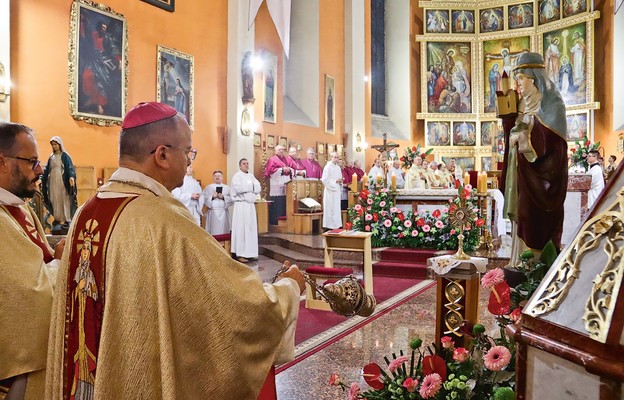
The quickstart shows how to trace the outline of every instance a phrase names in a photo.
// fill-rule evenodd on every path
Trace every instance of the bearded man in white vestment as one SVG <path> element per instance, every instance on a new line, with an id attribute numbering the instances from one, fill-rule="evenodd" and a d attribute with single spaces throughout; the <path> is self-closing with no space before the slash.
<path id="1" fill-rule="evenodd" d="M 256 214 L 254 202 L 261 189 L 260 183 L 249 171 L 249 161 L 244 158 L 239 161 L 239 166 L 240 170 L 232 177 L 231 198 L 234 203 L 232 219 L 231 252 L 236 254 L 238 260 L 242 262 L 247 262 L 249 258 L 258 258 L 258 234 Z"/>
<path id="2" fill-rule="evenodd" d="M 202 208 L 204 203 L 204 196 L 200 184 L 193 177 L 193 172 L 192 165 L 189 165 L 185 176 L 183 186 L 176 188 L 172 191 L 172 195 L 180 201 L 189 211 L 198 224 L 201 225 Z"/>
<path id="3" fill-rule="evenodd" d="M 341 193 L 343 180 L 342 171 L 339 165 L 339 157 L 335 151 L 331 155 L 331 161 L 325 165 L 321 179 L 324 186 L 323 205 L 323 227 L 329 229 L 335 229 L 342 226 L 341 211 Z"/>
<path id="4" fill-rule="evenodd" d="M 230 186 L 223 184 L 223 173 L 218 170 L 213 172 L 213 179 L 214 183 L 207 185 L 203 192 L 205 201 L 203 210 L 206 217 L 206 222 L 205 227 L 206 231 L 213 235 L 226 234 L 230 232 L 230 220 L 228 208 L 233 204 L 230 195 Z"/>

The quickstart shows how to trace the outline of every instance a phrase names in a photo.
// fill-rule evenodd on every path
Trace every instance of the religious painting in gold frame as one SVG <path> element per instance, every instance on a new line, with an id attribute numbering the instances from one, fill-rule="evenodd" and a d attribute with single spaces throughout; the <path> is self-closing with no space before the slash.
<path id="1" fill-rule="evenodd" d="M 479 21 L 480 33 L 487 33 L 496 32 L 504 30 L 505 24 L 503 7 L 496 7 L 492 8 L 484 9 L 479 10 Z"/>
<path id="2" fill-rule="evenodd" d="M 426 9 L 425 12 L 426 23 L 425 26 L 425 33 L 450 33 L 450 25 L 449 10 L 437 9 Z"/>
<path id="3" fill-rule="evenodd" d="M 317 154 L 320 155 L 324 155 L 325 153 L 325 144 L 321 142 L 317 142 Z"/>
<path id="4" fill-rule="evenodd" d="M 512 5 L 507 6 L 507 11 L 508 29 L 510 30 L 534 27 L 534 21 L 535 17 L 534 12 L 534 2 L 526 2 L 528 3 L 523 3 Z"/>
<path id="5" fill-rule="evenodd" d="M 560 0 L 538 0 L 538 24 L 541 25 L 555 21 L 560 19 L 561 14 L 560 11 Z"/>
<path id="6" fill-rule="evenodd" d="M 105 5 L 85 0 L 76 0 L 72 3 L 70 15 L 69 63 L 68 69 L 69 87 L 69 102 L 70 112 L 73 118 L 90 124 L 102 126 L 120 125 L 126 112 L 128 72 L 128 36 L 126 18 Z"/>
<path id="7" fill-rule="evenodd" d="M 288 141 L 286 137 L 280 136 L 278 142 L 279 145 L 283 147 L 288 151 Z"/>
<path id="8" fill-rule="evenodd" d="M 451 10 L 452 19 L 452 23 L 451 28 L 452 33 L 457 34 L 455 33 L 474 34 L 475 32 L 475 15 L 474 10 Z"/>
<path id="9" fill-rule="evenodd" d="M 565 18 L 583 13 L 588 10 L 588 5 L 586 0 L 563 0 L 562 8 L 562 12 L 563 18 Z"/>
<path id="10" fill-rule="evenodd" d="M 330 155 L 335 151 L 335 149 L 334 144 L 327 144 L 327 154 Z"/>
<path id="11" fill-rule="evenodd" d="M 454 121 L 452 125 L 452 146 L 476 146 L 476 123 L 472 121 Z"/>
<path id="12" fill-rule="evenodd" d="M 254 147 L 261 147 L 262 143 L 262 135 L 259 133 L 254 133 L 254 137 L 253 144 L 254 142 Z"/>
<path id="13" fill-rule="evenodd" d="M 514 36 L 509 36 L 501 38 L 483 41 L 482 46 L 483 62 L 482 60 L 483 82 L 483 93 L 482 98 L 484 102 L 482 110 L 486 113 L 494 113 L 496 109 L 496 96 L 495 92 L 502 89 L 502 76 L 505 71 L 513 82 L 513 66 L 518 55 L 531 50 L 531 37 L 521 33 Z M 512 81 L 510 87 L 514 86 Z"/>
<path id="14" fill-rule="evenodd" d="M 338 156 L 342 157 L 344 154 L 344 146 L 342 144 L 338 144 L 337 146 L 336 144 L 336 151 L 338 155 Z"/>
<path id="15" fill-rule="evenodd" d="M 447 156 L 445 155 L 441 157 L 442 161 L 448 166 L 451 159 L 456 159 L 456 165 L 459 165 L 462 169 L 462 171 L 466 171 L 475 170 L 476 160 L 475 156 L 467 156 L 457 155 L 459 156 L 451 155 Z"/>
<path id="16" fill-rule="evenodd" d="M 481 156 L 480 159 L 480 171 L 485 171 L 483 172 L 492 171 L 493 169 L 493 160 L 491 156 Z"/>
<path id="17" fill-rule="evenodd" d="M 472 46 L 470 42 L 453 42 L 431 41 L 426 43 L 427 62 L 426 85 L 423 89 L 427 95 L 427 112 L 445 114 L 464 114 L 472 112 L 472 55 Z"/>
<path id="18" fill-rule="evenodd" d="M 480 126 L 480 146 L 492 146 L 493 142 L 496 137 L 498 128 L 497 129 L 498 123 L 497 121 L 481 121 Z"/>
<path id="19" fill-rule="evenodd" d="M 151 4 L 159 8 L 166 10 L 170 12 L 174 12 L 175 10 L 175 0 L 141 0 L 147 3 Z"/>
<path id="20" fill-rule="evenodd" d="M 158 45 L 157 50 L 157 86 L 156 101 L 166 104 L 174 108 L 186 118 L 188 124 L 192 127 L 194 126 L 194 56 L 164 46 Z"/>
<path id="21" fill-rule="evenodd" d="M 267 135 L 267 136 L 266 140 L 267 148 L 275 148 L 275 136 L 273 135 Z"/>
<path id="22" fill-rule="evenodd" d="M 579 140 L 586 140 L 586 138 L 590 138 L 594 136 L 590 134 L 590 126 L 589 115 L 588 111 L 582 111 L 578 112 L 569 112 L 566 117 L 567 128 L 566 133 L 566 141 L 573 142 Z"/>
<path id="23" fill-rule="evenodd" d="M 335 134 L 335 99 L 336 95 L 335 88 L 335 78 L 329 75 L 325 75 L 325 100 L 324 104 L 325 112 L 325 133 Z"/>
<path id="24" fill-rule="evenodd" d="M 448 121 L 436 121 L 426 120 L 426 146 L 450 146 L 451 138 L 451 123 Z"/>
<path id="25" fill-rule="evenodd" d="M 277 110 L 278 68 L 278 60 L 277 56 L 269 52 L 265 51 L 262 56 L 263 60 L 263 92 L 264 94 L 263 117 L 264 122 L 276 123 L 277 119 Z"/>

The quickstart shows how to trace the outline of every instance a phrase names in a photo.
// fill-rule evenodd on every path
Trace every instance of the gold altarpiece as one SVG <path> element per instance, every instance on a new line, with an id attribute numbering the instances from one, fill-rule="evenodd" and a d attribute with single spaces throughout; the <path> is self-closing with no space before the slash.
<path id="1" fill-rule="evenodd" d="M 580 0 L 490 1 L 420 1 L 419 5 L 423 10 L 423 34 L 414 37 L 420 43 L 421 65 L 421 105 L 417 118 L 425 121 L 425 147 L 432 147 L 438 161 L 446 162 L 454 157 L 464 170 L 496 170 L 496 162 L 501 161 L 505 151 L 502 126 L 496 116 L 494 91 L 501 87 L 503 71 L 513 77 L 513 67 L 518 54 L 528 51 L 543 54 L 549 75 L 561 93 L 566 105 L 568 128 L 566 137 L 570 145 L 586 136 L 593 141 L 593 111 L 601 106 L 594 98 L 594 22 L 601 14 L 593 9 L 593 3 Z"/>

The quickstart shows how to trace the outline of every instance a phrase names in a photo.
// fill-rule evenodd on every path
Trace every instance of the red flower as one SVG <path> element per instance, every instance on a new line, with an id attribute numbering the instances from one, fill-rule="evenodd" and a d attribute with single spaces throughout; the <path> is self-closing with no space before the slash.
<path id="1" fill-rule="evenodd" d="M 379 217 L 377 213 L 373 213 L 373 218 L 374 222 L 377 222 L 379 219 Z"/>
<path id="2" fill-rule="evenodd" d="M 404 221 L 405 217 L 403 213 L 398 212 L 397 215 L 397 216 L 400 221 Z"/>
<path id="3" fill-rule="evenodd" d="M 433 217 L 435 218 L 439 218 L 441 215 L 441 213 L 439 209 L 435 209 L 432 214 Z"/>
<path id="4" fill-rule="evenodd" d="M 573 154 L 574 153 L 576 152 L 576 148 L 572 148 L 571 150 Z"/>
<path id="5" fill-rule="evenodd" d="M 509 313 L 510 306 L 511 302 L 510 295 L 510 288 L 506 281 L 503 281 L 494 286 L 491 291 L 489 300 L 488 305 L 488 309 L 492 314 L 497 315 L 505 315 Z"/>
<path id="6" fill-rule="evenodd" d="M 421 227 L 425 225 L 425 221 L 424 218 L 419 218 L 416 222 L 417 226 L 420 226 Z"/>
<path id="7" fill-rule="evenodd" d="M 412 147 L 412 151 L 416 151 L 416 147 Z"/>
<path id="8" fill-rule="evenodd" d="M 403 238 L 404 237 L 403 233 L 399 233 L 398 236 L 398 238 Z"/>
<path id="9" fill-rule="evenodd" d="M 405 161 L 405 157 L 403 156 L 404 157 L 400 157 L 400 161 L 404 162 Z"/>
<path id="10" fill-rule="evenodd" d="M 445 381 L 447 376 L 446 364 L 443 358 L 437 355 L 432 355 L 430 356 L 426 356 L 423 358 L 422 369 L 423 375 L 429 375 L 433 373 L 436 373 L 440 375 L 442 381 Z"/>
<path id="11" fill-rule="evenodd" d="M 345 227 L 345 229 L 350 230 L 352 229 L 353 225 L 351 222 L 346 222 Z"/>
<path id="12" fill-rule="evenodd" d="M 379 390 L 383 389 L 385 386 L 381 379 L 381 370 L 379 366 L 375 363 L 372 363 L 365 365 L 362 372 L 365 380 L 368 384 L 370 386 L 374 389 Z"/>
<path id="13" fill-rule="evenodd" d="M 515 308 L 510 315 L 510 319 L 516 323 L 521 320 L 521 312 L 522 308 Z"/>
<path id="14" fill-rule="evenodd" d="M 478 218 L 475 223 L 475 224 L 477 227 L 481 227 L 484 226 L 485 222 L 482 218 Z"/>
<path id="15" fill-rule="evenodd" d="M 586 141 L 585 146 L 588 147 L 590 146 L 590 141 L 588 141 L 590 140 Z"/>

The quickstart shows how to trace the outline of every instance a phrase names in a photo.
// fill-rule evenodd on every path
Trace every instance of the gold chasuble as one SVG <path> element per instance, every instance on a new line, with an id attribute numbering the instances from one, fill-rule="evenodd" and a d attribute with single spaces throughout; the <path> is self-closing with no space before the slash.
<path id="1" fill-rule="evenodd" d="M 71 251 L 66 251 L 60 268 L 52 312 L 46 381 L 46 400 L 71 399 L 118 399 L 183 400 L 188 399 L 255 400 L 271 366 L 275 363 L 282 345 L 293 340 L 299 301 L 299 288 L 292 279 L 283 279 L 273 285 L 263 284 L 256 272 L 236 261 L 196 222 L 186 208 L 161 185 L 136 171 L 121 169 L 116 172 L 134 179 L 111 181 L 99 188 L 97 198 L 81 208 L 68 235 Z"/>
<path id="2" fill-rule="evenodd" d="M 55 271 L 50 270 L 44 261 L 44 257 L 48 260 L 52 258 L 51 251 L 42 228 L 37 218 L 27 205 L 16 206 L 0 205 L 0 366 L 0 399 L 12 384 L 14 377 L 28 373 L 28 378 L 25 399 L 41 399 L 43 395 L 50 314 L 53 294 L 54 275 Z"/>

